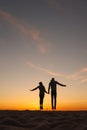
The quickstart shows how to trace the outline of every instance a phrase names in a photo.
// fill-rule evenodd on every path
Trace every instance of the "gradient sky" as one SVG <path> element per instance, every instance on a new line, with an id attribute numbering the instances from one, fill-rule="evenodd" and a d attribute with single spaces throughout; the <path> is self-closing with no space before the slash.
<path id="1" fill-rule="evenodd" d="M 53 76 L 59 82 L 67 85 L 66 89 L 58 85 L 57 93 L 58 91 L 57 101 L 58 99 L 57 106 L 58 110 L 87 110 L 87 0 L 0 0 L 0 109 L 39 109 L 39 95 L 38 97 L 39 92 L 38 90 L 32 92 L 28 90 L 38 86 L 39 81 L 42 81 L 48 91 L 48 83 Z M 50 95 L 45 94 L 44 103 L 44 109 L 51 109 L 50 100 Z"/>

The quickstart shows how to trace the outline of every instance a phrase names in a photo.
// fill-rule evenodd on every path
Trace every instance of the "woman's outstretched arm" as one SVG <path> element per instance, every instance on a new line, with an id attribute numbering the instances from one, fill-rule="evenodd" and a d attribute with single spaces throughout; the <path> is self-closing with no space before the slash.
<path id="1" fill-rule="evenodd" d="M 39 88 L 40 87 L 36 87 L 36 88 L 29 90 L 32 91 L 33 91 Z"/>

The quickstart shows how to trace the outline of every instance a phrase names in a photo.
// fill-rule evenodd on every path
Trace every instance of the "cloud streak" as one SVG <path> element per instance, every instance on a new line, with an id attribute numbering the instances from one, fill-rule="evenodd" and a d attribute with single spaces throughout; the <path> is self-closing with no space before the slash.
<path id="1" fill-rule="evenodd" d="M 44 42 L 44 38 L 40 36 L 42 35 L 41 34 L 39 30 L 35 28 L 31 27 L 33 28 L 29 28 L 23 24 L 20 20 L 9 13 L 2 10 L 0 10 L 0 17 L 3 18 L 3 19 L 14 27 L 16 27 L 17 30 L 18 28 L 19 33 L 24 34 L 22 36 L 26 37 L 27 39 L 31 39 L 30 38 L 34 41 L 35 45 L 36 47 L 37 45 L 37 47 L 42 54 L 44 54 L 48 51 L 49 45 L 49 44 Z"/>
<path id="2" fill-rule="evenodd" d="M 87 68 L 83 68 L 81 71 L 83 74 L 83 72 L 87 72 Z"/>
<path id="3" fill-rule="evenodd" d="M 83 83 L 87 82 L 87 68 L 83 68 L 77 72 L 74 73 L 67 76 L 68 79 L 77 80 L 78 80 L 82 83 Z"/>
<path id="4" fill-rule="evenodd" d="M 64 77 L 64 75 L 60 73 L 57 73 L 51 70 L 41 67 L 30 62 L 28 62 L 25 64 L 32 68 L 37 69 L 46 73 L 53 76 Z"/>
<path id="5" fill-rule="evenodd" d="M 26 65 L 32 68 L 45 72 L 47 74 L 52 75 L 50 76 L 62 77 L 66 79 L 73 80 L 80 80 L 81 83 L 83 83 L 87 82 L 87 76 L 84 76 L 84 73 L 87 72 L 87 68 L 84 68 L 79 71 L 72 74 L 67 75 L 65 74 L 60 73 L 50 70 L 46 68 L 44 68 L 35 64 L 34 64 L 31 62 L 27 62 Z"/>

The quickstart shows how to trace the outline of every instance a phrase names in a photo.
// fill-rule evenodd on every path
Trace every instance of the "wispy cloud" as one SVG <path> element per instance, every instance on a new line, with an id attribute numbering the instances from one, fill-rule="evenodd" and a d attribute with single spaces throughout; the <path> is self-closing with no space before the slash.
<path id="1" fill-rule="evenodd" d="M 86 82 L 87 82 L 87 75 L 86 71 L 87 73 L 87 68 L 83 68 L 77 72 L 74 73 L 67 76 L 68 79 L 76 80 L 80 80 L 80 82 L 83 82 L 81 83 Z"/>
<path id="2" fill-rule="evenodd" d="M 67 79 L 77 80 L 81 78 L 80 74 L 80 70 L 79 72 L 75 72 L 71 74 L 67 75 Z"/>
<path id="3" fill-rule="evenodd" d="M 64 75 L 60 73 L 57 73 L 53 71 L 46 68 L 41 67 L 38 65 L 36 65 L 31 62 L 27 62 L 26 65 L 28 65 L 30 67 L 37 69 L 46 73 L 53 76 L 63 77 Z"/>
<path id="4" fill-rule="evenodd" d="M 33 40 L 39 42 L 40 42 L 41 38 L 39 30 L 38 30 L 34 28 L 32 28 L 30 32 L 31 35 Z"/>
<path id="5" fill-rule="evenodd" d="M 83 72 L 87 72 L 87 68 L 84 68 L 80 71 Z"/>
<path id="6" fill-rule="evenodd" d="M 83 83 L 87 82 L 87 78 L 85 78 L 80 81 Z"/>
<path id="7" fill-rule="evenodd" d="M 19 31 L 27 35 L 31 34 L 30 33 L 30 31 L 20 22 L 17 18 L 13 16 L 9 13 L 2 10 L 0 10 L 0 15 L 4 20 L 18 29 L 19 29 Z"/>
<path id="8" fill-rule="evenodd" d="M 37 47 L 42 54 L 45 54 L 47 52 L 48 48 L 48 46 L 49 44 L 44 42 L 44 39 L 41 35 L 40 31 L 38 29 L 34 28 L 35 27 L 30 28 L 24 25 L 20 20 L 9 13 L 2 10 L 0 10 L 0 17 L 3 18 L 3 19 L 14 27 L 16 27 L 17 30 L 18 28 L 19 33 L 24 34 L 21 36 L 27 37 L 25 38 L 30 39 L 31 38 L 34 42 Z"/>
<path id="9" fill-rule="evenodd" d="M 52 76 L 61 77 L 66 78 L 64 79 L 75 80 L 80 80 L 78 81 L 82 83 L 87 82 L 87 75 L 85 76 L 84 77 L 84 72 L 87 72 L 86 69 L 87 68 L 84 68 L 79 71 L 72 74 L 67 75 L 65 74 L 59 73 L 48 69 L 40 66 L 32 63 L 33 62 L 28 62 L 25 64 L 32 68 L 37 69 L 46 73 Z M 83 70 L 83 71 L 82 72 L 82 70 Z"/>
<path id="10" fill-rule="evenodd" d="M 43 44 L 39 44 L 39 50 L 40 50 L 42 54 L 44 54 L 50 50 L 51 48 L 51 43 L 47 42 L 46 43 L 42 42 L 41 43 Z"/>

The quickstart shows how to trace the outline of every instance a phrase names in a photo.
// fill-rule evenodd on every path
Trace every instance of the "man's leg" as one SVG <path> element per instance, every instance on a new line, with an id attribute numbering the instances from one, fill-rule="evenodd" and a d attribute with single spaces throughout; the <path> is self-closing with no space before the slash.
<path id="1" fill-rule="evenodd" d="M 54 96 L 54 109 L 56 109 L 56 93 Z"/>
<path id="2" fill-rule="evenodd" d="M 53 102 L 53 94 L 51 92 L 51 101 L 52 109 L 54 108 L 53 105 L 54 107 Z"/>

